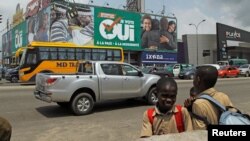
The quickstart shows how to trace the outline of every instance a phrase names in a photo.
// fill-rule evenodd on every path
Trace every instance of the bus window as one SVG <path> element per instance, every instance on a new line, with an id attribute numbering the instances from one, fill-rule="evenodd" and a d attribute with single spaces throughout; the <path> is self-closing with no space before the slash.
<path id="1" fill-rule="evenodd" d="M 50 57 L 52 60 L 56 60 L 57 58 L 58 53 L 57 52 L 57 48 L 52 48 L 54 47 L 50 48 Z"/>
<path id="2" fill-rule="evenodd" d="M 114 59 L 112 60 L 117 61 L 121 60 L 120 59 L 121 53 L 120 51 L 114 50 Z"/>
<path id="3" fill-rule="evenodd" d="M 83 52 L 83 57 L 84 55 L 83 59 L 86 60 L 91 60 L 91 49 L 84 49 Z"/>
<path id="4" fill-rule="evenodd" d="M 99 49 L 99 52 L 100 58 L 98 59 L 102 60 L 106 60 L 106 51 L 102 49 Z"/>
<path id="5" fill-rule="evenodd" d="M 41 60 L 45 60 L 49 59 L 49 48 L 39 48 L 40 61 Z"/>
<path id="6" fill-rule="evenodd" d="M 92 60 L 99 60 L 100 56 L 99 51 L 98 49 L 92 49 Z"/>
<path id="7" fill-rule="evenodd" d="M 66 53 L 66 49 L 64 48 L 59 48 L 58 50 L 58 54 L 59 60 L 63 60 L 67 59 Z"/>
<path id="8" fill-rule="evenodd" d="M 82 49 L 76 49 L 76 60 L 83 60 L 83 56 Z"/>
<path id="9" fill-rule="evenodd" d="M 75 59 L 75 49 L 67 49 L 67 53 L 68 59 L 73 60 Z"/>

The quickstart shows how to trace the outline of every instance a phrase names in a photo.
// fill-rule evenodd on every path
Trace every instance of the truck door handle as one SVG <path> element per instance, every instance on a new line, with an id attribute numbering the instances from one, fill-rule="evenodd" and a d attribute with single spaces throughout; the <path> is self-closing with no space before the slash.
<path id="1" fill-rule="evenodd" d="M 105 80 L 109 80 L 109 78 L 107 77 L 102 78 Z"/>
<path id="2" fill-rule="evenodd" d="M 127 76 L 125 79 L 124 77 L 124 80 L 128 80 Z"/>

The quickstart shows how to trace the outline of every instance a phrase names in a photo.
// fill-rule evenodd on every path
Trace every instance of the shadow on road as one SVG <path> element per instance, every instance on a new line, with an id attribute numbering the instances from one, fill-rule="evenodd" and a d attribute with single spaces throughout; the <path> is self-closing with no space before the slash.
<path id="1" fill-rule="evenodd" d="M 107 102 L 99 103 L 95 105 L 93 112 L 102 112 L 116 110 L 130 108 L 144 106 L 148 105 L 145 102 L 145 101 L 138 99 L 139 100 L 131 99 L 130 99 L 128 100 L 113 101 Z"/>
<path id="2" fill-rule="evenodd" d="M 146 104 L 144 101 L 140 100 L 122 100 L 118 101 L 113 101 L 98 103 L 94 106 L 93 113 L 96 113 L 110 111 L 122 109 L 131 108 L 135 107 L 146 106 Z M 71 111 L 69 107 L 61 107 L 58 105 L 52 105 L 50 106 L 45 106 L 36 108 L 37 111 L 48 118 L 52 118 L 70 116 L 74 116 L 74 115 Z"/>
<path id="3" fill-rule="evenodd" d="M 71 116 L 73 115 L 69 108 L 63 108 L 57 105 L 51 105 L 49 106 L 45 106 L 36 108 L 37 111 L 48 118 L 53 118 L 60 117 Z"/>

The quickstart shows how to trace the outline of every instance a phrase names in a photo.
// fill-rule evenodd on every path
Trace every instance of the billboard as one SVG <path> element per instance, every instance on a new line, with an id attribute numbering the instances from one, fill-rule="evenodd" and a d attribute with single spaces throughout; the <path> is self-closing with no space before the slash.
<path id="1" fill-rule="evenodd" d="M 176 19 L 171 19 L 164 16 L 156 15 L 142 14 L 144 15 L 141 15 L 142 28 L 141 33 L 141 46 L 143 50 L 157 50 L 167 52 L 177 52 L 177 46 Z"/>
<path id="2" fill-rule="evenodd" d="M 51 0 L 32 0 L 27 4 L 25 14 L 25 18 L 31 17 L 35 15 L 44 8 L 45 8 L 50 4 Z"/>
<path id="3" fill-rule="evenodd" d="M 42 10 L 35 15 L 28 18 L 26 26 L 27 34 L 27 43 L 30 43 L 32 41 L 49 41 L 50 17 L 50 11 L 51 13 L 50 7 L 47 7 Z"/>
<path id="4" fill-rule="evenodd" d="M 125 49 L 132 50 L 140 50 L 140 20 L 140 14 L 136 13 L 128 12 L 124 12 L 124 11 L 106 8 L 95 8 L 95 12 L 94 16 L 95 22 L 94 30 L 95 28 L 94 41 L 95 45 L 108 46 L 121 46 Z"/>
<path id="5" fill-rule="evenodd" d="M 168 18 L 163 16 L 152 14 L 139 13 L 116 9 L 101 7 L 95 7 L 93 6 L 75 3 L 68 3 L 64 1 L 53 2 L 49 4 L 50 0 L 32 0 L 27 6 L 25 15 L 26 17 L 26 29 L 22 25 L 14 27 L 12 32 L 15 37 L 12 44 L 14 52 L 19 47 L 29 43 L 32 41 L 71 42 L 77 45 L 82 45 L 113 46 L 123 47 L 124 50 L 145 51 L 153 51 L 177 53 L 176 19 L 177 18 Z"/>
<path id="6" fill-rule="evenodd" d="M 25 21 L 21 23 L 16 26 L 11 30 L 12 32 L 12 37 L 13 35 L 12 42 L 12 46 L 11 51 L 14 52 L 20 47 L 27 45 L 26 27 L 26 23 Z"/>
<path id="7" fill-rule="evenodd" d="M 72 42 L 78 45 L 86 45 L 109 46 L 115 46 L 122 47 L 126 50 L 149 51 L 159 51 L 166 52 L 177 53 L 177 46 L 176 23 L 176 18 L 168 18 L 164 16 L 156 15 L 150 15 L 122 10 L 102 7 L 95 7 L 87 5 L 79 4 L 73 4 L 69 5 L 62 3 L 57 2 L 48 7 L 43 10 L 36 16 L 31 17 L 36 21 L 34 27 L 34 38 L 38 28 L 38 20 L 43 18 L 38 18 L 40 13 L 47 13 L 51 17 L 47 20 L 42 20 L 43 22 L 47 21 L 51 24 L 46 24 L 47 26 L 45 31 L 47 32 L 48 40 L 53 42 L 60 41 Z M 46 40 L 37 39 L 33 38 L 34 41 L 48 41 Z M 33 36 L 32 33 L 29 38 Z"/>
<path id="8" fill-rule="evenodd" d="M 142 63 L 145 64 L 166 64 L 177 63 L 177 57 L 176 53 L 162 52 L 156 52 L 148 51 L 144 51 L 141 56 Z"/>
<path id="9" fill-rule="evenodd" d="M 13 54 L 10 53 L 12 52 L 11 49 L 11 40 L 12 38 L 11 31 L 6 32 L 8 33 L 3 34 L 2 39 L 2 50 L 3 54 L 2 52 L 3 58 L 8 57 L 9 57 Z"/>

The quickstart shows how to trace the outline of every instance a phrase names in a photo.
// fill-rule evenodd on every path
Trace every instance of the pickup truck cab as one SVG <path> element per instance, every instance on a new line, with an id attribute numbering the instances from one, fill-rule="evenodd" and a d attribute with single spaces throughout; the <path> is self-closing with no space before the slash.
<path id="1" fill-rule="evenodd" d="M 135 67 L 129 64 L 125 63 L 110 61 L 89 61 L 85 62 L 79 62 L 78 69 L 78 73 L 74 74 L 51 74 L 39 73 L 36 77 L 36 87 L 34 93 L 35 97 L 40 100 L 48 102 L 57 102 L 61 106 L 69 106 L 74 114 L 78 115 L 82 115 L 89 114 L 92 110 L 96 102 L 120 99 L 126 99 L 144 97 L 149 104 L 155 104 L 157 101 L 156 88 L 156 84 L 160 77 L 156 75 L 149 74 L 145 74 Z"/>

